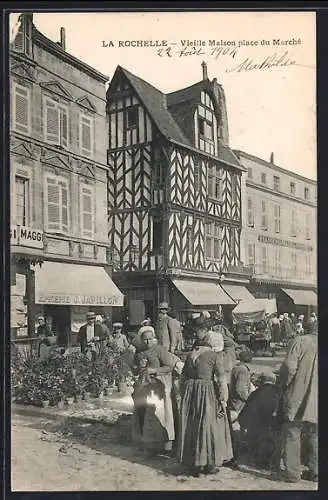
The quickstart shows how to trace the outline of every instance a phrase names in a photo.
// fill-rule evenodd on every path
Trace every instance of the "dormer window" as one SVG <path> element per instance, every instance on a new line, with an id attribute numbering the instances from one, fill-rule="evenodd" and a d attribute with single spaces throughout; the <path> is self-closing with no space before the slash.
<path id="1" fill-rule="evenodd" d="M 13 50 L 27 55 L 32 57 L 32 23 L 30 18 L 30 14 L 22 14 L 19 21 L 20 23 L 18 30 L 13 43 Z"/>
<path id="2" fill-rule="evenodd" d="M 200 102 L 198 105 L 195 117 L 195 125 L 196 131 L 195 135 L 196 145 L 199 149 L 213 155 L 217 154 L 217 146 L 218 126 L 216 117 L 214 111 L 214 106 L 210 96 L 206 92 L 202 91 L 200 97 Z"/>
<path id="3" fill-rule="evenodd" d="M 213 141 L 214 137 L 213 136 L 213 124 L 205 119 L 201 118 L 199 118 L 199 131 L 200 137 L 205 139 L 205 140 L 209 139 L 207 140 Z"/>

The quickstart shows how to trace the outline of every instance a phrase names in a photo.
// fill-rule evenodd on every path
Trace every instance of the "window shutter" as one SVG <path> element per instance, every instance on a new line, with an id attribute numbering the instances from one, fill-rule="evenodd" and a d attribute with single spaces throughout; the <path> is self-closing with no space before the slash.
<path id="1" fill-rule="evenodd" d="M 16 130 L 24 133 L 28 133 L 29 123 L 29 93 L 28 89 L 16 85 L 15 90 L 15 128 Z"/>
<path id="2" fill-rule="evenodd" d="M 60 115 L 60 131 L 61 145 L 66 148 L 67 148 L 68 144 L 68 122 L 67 111 L 61 107 L 59 111 Z"/>
<path id="3" fill-rule="evenodd" d="M 68 231 L 68 189 L 66 184 L 62 182 L 60 183 L 61 197 L 61 205 L 62 221 L 61 219 L 62 224 L 60 225 L 62 225 L 61 229 L 66 232 Z"/>
<path id="4" fill-rule="evenodd" d="M 60 194 L 58 185 L 54 179 L 48 178 L 47 181 L 47 215 L 48 213 L 47 220 L 47 225 L 49 230 L 55 230 L 60 231 Z"/>
<path id="5" fill-rule="evenodd" d="M 92 124 L 91 119 L 85 116 L 81 116 L 81 150 L 82 154 L 87 156 L 91 156 L 92 148 Z"/>
<path id="6" fill-rule="evenodd" d="M 88 237 L 92 237 L 93 235 L 93 191 L 90 187 L 83 186 L 81 189 L 81 208 L 82 230 L 83 236 Z"/>
<path id="7" fill-rule="evenodd" d="M 45 109 L 45 119 L 46 141 L 55 144 L 59 144 L 59 132 L 60 134 L 59 125 L 59 112 L 56 103 L 46 99 L 45 104 L 46 108 Z"/>

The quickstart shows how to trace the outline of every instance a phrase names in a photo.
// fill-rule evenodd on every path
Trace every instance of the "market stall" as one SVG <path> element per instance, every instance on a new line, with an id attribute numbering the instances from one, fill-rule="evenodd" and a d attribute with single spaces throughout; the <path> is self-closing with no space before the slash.
<path id="1" fill-rule="evenodd" d="M 276 303 L 275 299 L 254 299 L 242 301 L 236 306 L 232 312 L 233 321 L 235 326 L 236 336 L 238 342 L 246 345 L 254 352 L 263 351 L 269 347 L 270 343 L 270 334 L 267 327 L 267 319 L 269 316 L 277 311 Z"/>

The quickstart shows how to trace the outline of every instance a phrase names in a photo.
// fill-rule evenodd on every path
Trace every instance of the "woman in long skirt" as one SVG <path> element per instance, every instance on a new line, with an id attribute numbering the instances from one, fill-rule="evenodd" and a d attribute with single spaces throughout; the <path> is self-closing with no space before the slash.
<path id="1" fill-rule="evenodd" d="M 187 358 L 182 373 L 182 384 L 181 418 L 178 448 L 178 461 L 187 467 L 194 476 L 198 476 L 202 472 L 206 474 L 217 472 L 217 468 L 221 466 L 223 462 L 231 460 L 233 455 L 231 438 L 229 425 L 226 412 L 226 406 L 228 398 L 228 389 L 225 377 L 222 353 L 215 353 L 205 340 L 197 340 L 192 351 Z"/>
<path id="2" fill-rule="evenodd" d="M 171 390 L 172 392 L 172 371 L 176 363 L 176 357 L 168 352 L 166 348 L 157 344 L 153 328 L 150 326 L 144 326 L 141 335 L 141 342 L 140 351 L 135 354 L 135 369 L 139 377 L 134 386 L 134 392 L 132 396 L 134 401 L 134 411 L 132 421 L 132 432 L 134 441 L 138 443 L 144 450 L 154 454 L 165 451 L 170 453 L 175 435 Z"/>

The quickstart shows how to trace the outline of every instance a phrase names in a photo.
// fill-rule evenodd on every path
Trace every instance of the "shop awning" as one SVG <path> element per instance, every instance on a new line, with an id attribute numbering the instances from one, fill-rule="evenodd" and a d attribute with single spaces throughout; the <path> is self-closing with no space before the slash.
<path id="1" fill-rule="evenodd" d="M 293 301 L 295 305 L 304 306 L 317 306 L 318 300 L 317 295 L 314 291 L 310 290 L 304 290 L 286 289 L 282 289 L 282 291 L 288 295 Z"/>
<path id="2" fill-rule="evenodd" d="M 179 291 L 192 306 L 206 306 L 213 305 L 217 306 L 222 305 L 234 305 L 235 303 L 222 288 L 221 286 L 214 283 L 195 280 L 180 280 L 176 279 L 171 281 Z"/>
<path id="3" fill-rule="evenodd" d="M 123 306 L 124 297 L 120 290 L 115 285 L 103 267 L 78 265 L 65 263 L 53 262 L 44 262 L 41 268 L 35 269 L 35 302 L 38 304 L 48 304 L 86 306 Z"/>
<path id="4" fill-rule="evenodd" d="M 253 295 L 249 292 L 245 286 L 225 283 L 221 286 L 237 303 L 243 301 L 249 301 L 254 299 Z"/>

